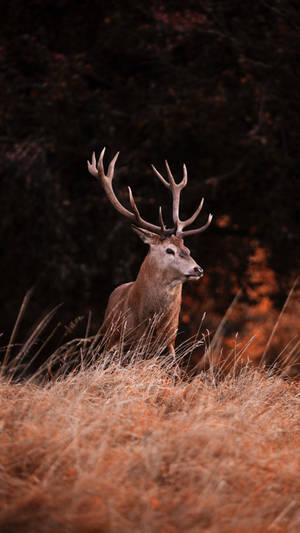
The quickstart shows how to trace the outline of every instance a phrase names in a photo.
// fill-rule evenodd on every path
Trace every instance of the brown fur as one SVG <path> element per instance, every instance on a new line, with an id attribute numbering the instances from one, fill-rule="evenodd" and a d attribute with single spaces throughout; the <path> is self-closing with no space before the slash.
<path id="1" fill-rule="evenodd" d="M 153 234 L 150 245 L 156 249 L 155 256 L 150 249 L 140 268 L 136 281 L 124 284 L 116 288 L 112 293 L 108 302 L 103 325 L 103 333 L 111 331 L 108 341 L 109 348 L 118 342 L 125 323 L 121 320 L 122 316 L 126 322 L 126 333 L 131 332 L 128 340 L 131 342 L 141 337 L 147 330 L 155 317 L 157 322 L 154 332 L 155 337 L 167 338 L 167 345 L 170 352 L 174 355 L 174 347 L 177 333 L 182 294 L 182 284 L 184 280 L 174 282 L 174 271 L 169 268 L 163 268 L 157 258 L 161 254 L 163 260 L 167 246 L 173 245 L 180 260 L 183 265 L 187 264 L 190 270 L 196 265 L 195 261 L 190 257 L 190 251 L 185 247 L 182 239 L 173 235 L 167 239 L 161 240 L 159 236 Z M 147 232 L 147 241 L 149 244 L 149 232 Z"/>

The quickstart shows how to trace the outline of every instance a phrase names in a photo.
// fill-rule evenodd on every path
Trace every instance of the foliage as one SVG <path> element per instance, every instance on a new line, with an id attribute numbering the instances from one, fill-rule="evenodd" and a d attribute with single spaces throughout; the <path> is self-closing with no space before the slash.
<path id="1" fill-rule="evenodd" d="M 297 5 L 286 0 L 252 3 L 233 0 L 222 2 L 188 0 L 184 3 L 173 0 L 166 4 L 153 0 L 134 5 L 129 2 L 28 1 L 13 0 L 1 8 L 5 23 L 0 42 L 1 208 L 0 238 L 5 245 L 5 255 L 1 260 L 2 330 L 8 331 L 15 318 L 15 311 L 28 288 L 35 286 L 31 319 L 50 306 L 64 301 L 61 317 L 64 324 L 92 308 L 96 313 L 95 328 L 99 324 L 108 294 L 114 285 L 134 278 L 144 250 L 136 246 L 136 239 L 109 206 L 99 186 L 87 174 L 85 162 L 93 150 L 107 145 L 111 152 L 122 150 L 118 167 L 118 187 L 123 201 L 126 195 L 125 185 L 132 184 L 144 214 L 153 220 L 157 217 L 156 204 L 168 201 L 150 175 L 149 162 L 159 165 L 167 156 L 176 174 L 185 160 L 190 174 L 190 191 L 184 199 L 186 214 L 193 209 L 196 198 L 205 195 L 210 211 L 215 214 L 215 223 L 207 233 L 191 240 L 193 254 L 208 274 L 205 292 L 197 291 L 199 302 L 204 296 L 214 300 L 221 316 L 239 287 L 245 287 L 245 298 L 256 305 L 260 305 L 260 294 L 251 300 L 248 289 L 254 286 L 247 273 L 250 257 L 263 247 L 270 269 L 275 272 L 277 291 L 271 294 L 276 306 L 281 304 L 297 268 L 299 243 L 299 129 L 297 119 L 299 108 L 299 30 Z M 195 290 L 187 293 L 194 298 Z"/>
<path id="2" fill-rule="evenodd" d="M 264 372 L 246 367 L 235 376 L 231 374 L 221 381 L 216 373 L 201 374 L 191 380 L 181 380 L 171 367 L 155 357 L 147 361 L 135 357 L 125 367 L 117 356 L 108 355 L 88 368 L 83 361 L 77 372 L 60 374 L 42 385 L 37 379 L 12 381 L 2 375 L 0 385 L 1 421 L 0 528 L 3 533 L 25 532 L 83 532 L 107 531 L 198 532 L 200 528 L 212 532 L 285 531 L 291 533 L 298 531 L 300 519 L 298 501 L 299 490 L 298 459 L 299 427 L 297 423 L 297 399 L 299 387 Z"/>

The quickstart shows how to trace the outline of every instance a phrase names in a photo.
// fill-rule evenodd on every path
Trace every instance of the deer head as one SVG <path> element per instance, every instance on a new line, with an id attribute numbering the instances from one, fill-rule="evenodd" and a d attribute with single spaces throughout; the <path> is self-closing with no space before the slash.
<path id="1" fill-rule="evenodd" d="M 150 246 L 149 257 L 153 265 L 157 267 L 174 286 L 189 279 L 199 279 L 203 274 L 203 270 L 190 255 L 189 249 L 184 246 L 183 237 L 193 235 L 205 231 L 210 224 L 213 216 L 209 214 L 206 224 L 196 229 L 183 230 L 196 220 L 203 206 L 204 200 L 203 198 L 193 215 L 186 220 L 181 220 L 179 214 L 181 190 L 187 185 L 187 169 L 183 164 L 183 179 L 177 184 L 166 160 L 165 162 L 168 180 L 164 178 L 153 165 L 151 165 L 154 172 L 166 188 L 170 190 L 172 197 L 172 205 L 173 227 L 167 228 L 164 222 L 161 207 L 159 207 L 159 226 L 146 221 L 142 218 L 135 201 L 130 187 L 128 187 L 129 199 L 132 211 L 129 210 L 120 203 L 113 190 L 114 167 L 119 154 L 117 153 L 109 164 L 107 174 L 105 174 L 103 162 L 105 147 L 101 153 L 97 164 L 94 152 L 92 156 L 92 162 L 87 162 L 89 172 L 100 181 L 110 201 L 117 211 L 130 220 L 133 229 L 145 243 Z"/>
<path id="2" fill-rule="evenodd" d="M 152 267 L 151 272 L 160 272 L 165 284 L 173 287 L 188 280 L 195 280 L 200 279 L 203 275 L 203 270 L 194 260 L 191 256 L 190 251 L 184 244 L 182 238 L 175 235 L 170 235 L 162 240 L 159 236 L 146 230 L 133 226 L 131 227 L 150 248 L 148 256 L 148 259 Z"/>

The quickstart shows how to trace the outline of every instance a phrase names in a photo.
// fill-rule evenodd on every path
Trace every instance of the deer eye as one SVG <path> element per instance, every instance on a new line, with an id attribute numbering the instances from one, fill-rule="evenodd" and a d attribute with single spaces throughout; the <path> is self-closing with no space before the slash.
<path id="1" fill-rule="evenodd" d="M 175 253 L 173 249 L 169 248 L 167 248 L 166 251 L 166 253 L 170 254 L 175 255 Z"/>

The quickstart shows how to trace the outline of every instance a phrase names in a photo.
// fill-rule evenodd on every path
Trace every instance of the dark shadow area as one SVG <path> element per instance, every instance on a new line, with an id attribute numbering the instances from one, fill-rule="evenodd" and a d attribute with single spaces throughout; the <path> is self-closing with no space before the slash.
<path id="1" fill-rule="evenodd" d="M 88 311 L 92 310 L 91 332 L 95 332 L 100 325 L 109 293 L 116 285 L 134 279 L 146 249 L 108 202 L 99 184 L 87 172 L 86 161 L 94 150 L 107 146 L 107 161 L 120 149 L 116 173 L 116 187 L 123 202 L 127 202 L 127 184 L 132 187 L 138 204 L 145 218 L 157 223 L 157 207 L 162 204 L 167 214 L 169 198 L 151 171 L 150 162 L 162 171 L 164 159 L 168 159 L 175 176 L 182 177 L 182 162 L 188 166 L 189 185 L 183 197 L 182 217 L 190 216 L 202 195 L 207 199 L 199 223 L 204 223 L 209 212 L 214 213 L 214 221 L 207 231 L 186 241 L 194 257 L 204 269 L 205 277 L 196 285 L 188 284 L 185 289 L 180 340 L 196 332 L 203 314 L 207 312 L 205 327 L 214 330 L 239 289 L 243 292 L 233 320 L 224 335 L 230 338 L 238 331 L 259 325 L 260 342 L 253 353 L 256 358 L 267 339 L 299 270 L 300 171 L 299 98 L 299 67 L 300 32 L 298 3 L 291 1 L 243 3 L 232 0 L 221 2 L 188 0 L 184 3 L 172 0 L 164 6 L 161 2 L 141 0 L 135 8 L 131 2 L 59 1 L 12 1 L 2 7 L 2 28 L 0 44 L 0 93 L 1 287 L 1 326 L 4 344 L 8 340 L 24 295 L 29 288 L 35 288 L 20 329 L 20 337 L 48 310 L 63 302 L 58 313 L 63 333 L 70 327 L 75 336 L 84 334 Z M 299 327 L 299 299 L 294 298 L 286 339 L 278 338 L 278 346 L 290 339 Z"/>

